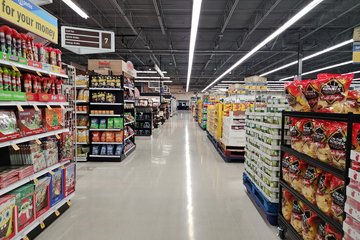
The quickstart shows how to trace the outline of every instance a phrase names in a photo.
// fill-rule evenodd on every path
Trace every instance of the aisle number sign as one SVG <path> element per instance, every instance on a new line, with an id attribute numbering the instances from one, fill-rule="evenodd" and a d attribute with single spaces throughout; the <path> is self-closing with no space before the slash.
<path id="1" fill-rule="evenodd" d="M 353 63 L 360 63 L 360 42 L 354 42 L 353 45 Z"/>
<path id="2" fill-rule="evenodd" d="M 1 0 L 0 13 L 0 18 L 1 18 L 7 21 L 31 32 L 45 39 L 57 44 L 58 42 L 58 23 L 57 19 L 46 11 L 34 4 L 28 0 Z"/>
<path id="3" fill-rule="evenodd" d="M 102 53 L 115 52 L 115 33 L 110 31 L 104 31 L 91 29 L 71 27 L 69 26 L 61 26 L 61 37 L 62 47 L 71 51 L 78 54 L 89 54 Z"/>

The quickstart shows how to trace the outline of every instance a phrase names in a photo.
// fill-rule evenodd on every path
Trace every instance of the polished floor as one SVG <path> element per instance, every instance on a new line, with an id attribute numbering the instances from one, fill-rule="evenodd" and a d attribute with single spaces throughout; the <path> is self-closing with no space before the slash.
<path id="1" fill-rule="evenodd" d="M 78 163 L 78 179 L 76 196 L 70 209 L 36 239 L 43 240 L 109 240 L 253 240 L 267 240 L 276 239 L 276 229 L 266 223 L 248 197 L 242 183 L 243 164 L 235 163 L 226 163 L 222 160 L 209 141 L 206 135 L 192 119 L 190 113 L 180 113 L 155 131 L 151 138 L 137 138 L 137 149 L 123 163 Z"/>

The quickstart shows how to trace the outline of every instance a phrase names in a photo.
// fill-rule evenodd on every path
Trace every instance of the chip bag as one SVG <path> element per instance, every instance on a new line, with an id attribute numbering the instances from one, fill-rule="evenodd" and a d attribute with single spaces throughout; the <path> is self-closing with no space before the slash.
<path id="1" fill-rule="evenodd" d="M 330 191 L 332 200 L 331 209 L 331 213 L 332 217 L 341 222 L 344 220 L 344 215 L 345 195 L 346 197 L 345 189 L 345 185 L 344 181 L 334 176 L 331 178 Z"/>
<path id="2" fill-rule="evenodd" d="M 296 191 L 301 192 L 301 190 L 303 186 L 303 176 L 304 176 L 307 165 L 304 161 L 296 159 L 296 160 L 291 163 L 290 168 L 290 184 Z"/>
<path id="3" fill-rule="evenodd" d="M 285 190 L 283 190 L 282 207 L 282 209 L 281 207 L 283 217 L 287 220 L 286 221 L 290 222 L 292 213 L 294 197 L 289 191 Z"/>
<path id="4" fill-rule="evenodd" d="M 332 200 L 330 192 L 330 187 L 332 176 L 332 175 L 328 173 L 324 173 L 320 176 L 318 186 L 316 193 L 315 200 L 316 198 L 316 203 L 320 210 L 321 210 L 325 213 L 330 216 L 331 214 L 331 208 Z"/>
<path id="5" fill-rule="evenodd" d="M 315 127 L 314 120 L 310 119 L 301 119 L 299 125 L 300 123 L 300 129 L 302 133 L 302 137 L 303 143 L 302 150 L 301 152 L 310 156 L 314 158 L 316 158 L 316 146 L 314 142 L 313 141 L 313 136 Z"/>
<path id="6" fill-rule="evenodd" d="M 282 172 L 283 180 L 290 184 L 290 177 L 289 173 L 291 161 L 292 158 L 294 158 L 293 156 L 287 153 L 286 152 L 283 156 L 282 163 Z"/>
<path id="7" fill-rule="evenodd" d="M 316 213 L 313 212 L 308 209 L 304 208 L 305 212 L 304 210 L 302 225 L 302 236 L 304 240 L 314 240 L 316 237 L 318 229 L 319 219 L 319 218 Z"/>
<path id="8" fill-rule="evenodd" d="M 317 231 L 316 240 L 325 240 L 326 232 L 326 223 L 322 220 L 320 218 L 318 225 Z"/>
<path id="9" fill-rule="evenodd" d="M 291 224 L 297 232 L 301 235 L 302 229 L 302 225 L 304 209 L 303 208 L 304 206 L 300 200 L 294 199 L 293 201 L 293 205 L 290 222 Z"/>
<path id="10" fill-rule="evenodd" d="M 304 144 L 304 140 L 302 137 L 302 131 L 301 124 L 301 120 L 300 120 L 296 118 L 291 118 L 290 134 L 291 138 L 291 147 L 295 150 L 301 152 Z"/>
<path id="11" fill-rule="evenodd" d="M 344 103 L 346 99 L 348 92 L 350 86 L 354 76 L 354 74 L 348 74 L 344 75 L 336 74 L 318 74 L 317 79 L 318 77 L 317 83 L 318 81 L 320 95 L 318 103 L 318 109 L 329 108 L 336 113 L 342 113 L 343 111 Z"/>
<path id="12" fill-rule="evenodd" d="M 328 163 L 330 163 L 330 158 L 331 153 L 330 148 L 327 142 L 327 137 L 326 133 L 328 128 L 329 128 L 330 124 L 329 122 L 321 120 L 316 120 L 314 125 L 313 142 L 315 146 L 316 152 L 315 150 L 316 156 L 316 158 L 323 162 Z"/>
<path id="13" fill-rule="evenodd" d="M 352 139 L 352 148 L 357 151 L 360 151 L 360 124 L 356 123 L 357 124 L 353 124 Z"/>
<path id="14" fill-rule="evenodd" d="M 349 90 L 348 93 L 346 100 L 343 107 L 343 113 L 347 113 L 351 112 L 357 114 L 359 114 L 360 112 L 360 96 L 358 92 L 359 91 L 353 90 Z"/>
<path id="15" fill-rule="evenodd" d="M 329 224 L 326 224 L 325 229 L 325 240 L 329 240 L 327 239 L 334 240 L 341 240 L 342 238 L 342 234 L 335 229 Z"/>
<path id="16" fill-rule="evenodd" d="M 319 86 L 315 80 L 304 80 L 300 81 L 302 93 L 303 93 L 312 111 L 317 111 L 318 107 L 319 95 L 320 97 L 319 90 Z"/>
<path id="17" fill-rule="evenodd" d="M 293 111 L 308 112 L 311 110 L 311 109 L 303 93 L 300 88 L 301 86 L 301 82 L 299 81 L 294 81 L 285 85 L 285 89 L 286 97 L 290 106 L 292 107 Z"/>
<path id="18" fill-rule="evenodd" d="M 347 130 L 347 126 L 345 123 L 339 122 L 332 122 L 332 123 L 328 128 L 326 132 L 326 134 L 328 139 L 327 141 L 330 148 L 330 163 L 337 168 L 343 170 L 345 169 L 346 155 L 346 146 Z"/>
<path id="19" fill-rule="evenodd" d="M 308 165 L 303 178 L 303 182 L 302 193 L 305 198 L 311 202 L 315 204 L 315 198 L 316 190 L 318 186 L 318 181 L 321 174 L 321 170 L 314 167 L 310 165 Z"/>

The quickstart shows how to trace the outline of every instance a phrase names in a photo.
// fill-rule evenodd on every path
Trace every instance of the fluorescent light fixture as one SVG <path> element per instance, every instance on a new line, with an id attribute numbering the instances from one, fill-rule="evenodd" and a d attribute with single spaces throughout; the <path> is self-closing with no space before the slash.
<path id="1" fill-rule="evenodd" d="M 229 86 L 233 84 L 221 84 L 223 83 L 216 85 L 218 86 Z"/>
<path id="2" fill-rule="evenodd" d="M 186 92 L 190 91 L 189 90 L 190 81 L 192 69 L 194 54 L 196 41 L 198 28 L 199 21 L 201 8 L 202 0 L 193 0 L 192 16 L 191 29 L 190 41 L 189 50 L 189 55 L 188 70 L 187 77 Z"/>
<path id="3" fill-rule="evenodd" d="M 61 0 L 67 5 L 74 11 L 83 18 L 86 19 L 90 17 L 78 6 L 72 1 L 70 0 Z"/>
<path id="4" fill-rule="evenodd" d="M 155 64 L 155 67 L 154 67 L 157 73 L 163 78 L 164 78 L 164 74 L 163 73 L 157 64 Z"/>
<path id="5" fill-rule="evenodd" d="M 146 74 L 155 74 L 159 72 L 155 71 L 137 71 L 137 73 Z M 163 74 L 167 74 L 167 71 L 162 71 Z"/>
<path id="6" fill-rule="evenodd" d="M 244 81 L 221 81 L 221 83 L 230 83 L 234 84 L 239 83 L 244 83 Z"/>
<path id="7" fill-rule="evenodd" d="M 232 66 L 216 79 L 204 89 L 201 91 L 203 92 L 225 76 L 249 58 L 259 50 L 267 44 L 278 36 L 283 32 L 294 24 L 313 9 L 324 0 L 313 0 L 299 12 L 279 28 L 249 52 L 239 60 Z"/>
<path id="8" fill-rule="evenodd" d="M 325 49 L 303 58 L 302 61 L 305 61 L 313 58 L 319 56 L 328 52 L 344 46 L 349 44 L 353 42 L 353 38 L 349 40 L 345 41 L 328 48 Z M 266 76 L 270 74 L 281 70 L 294 65 L 298 64 L 298 60 L 289 63 L 282 66 L 272 70 L 264 73 L 260 75 L 261 77 Z"/>
<path id="9" fill-rule="evenodd" d="M 138 79 L 155 79 L 164 80 L 168 80 L 171 78 L 169 77 L 157 77 L 145 76 L 143 77 L 139 76 L 135 78 Z"/>
<path id="10" fill-rule="evenodd" d="M 308 75 L 314 73 L 322 71 L 329 69 L 334 68 L 341 66 L 348 65 L 353 63 L 353 61 L 347 61 L 345 62 L 340 63 L 333 65 L 332 65 L 325 67 L 317 69 L 303 73 L 302 76 Z M 290 79 L 295 78 L 295 76 L 290 76 L 292 77 L 288 77 L 280 79 L 279 81 L 282 81 Z"/>
<path id="11" fill-rule="evenodd" d="M 157 82 L 157 83 L 160 81 L 152 80 L 135 80 L 135 83 L 144 83 L 153 82 Z M 171 83 L 174 81 L 170 80 L 164 80 L 166 81 L 161 81 L 161 83 Z"/>

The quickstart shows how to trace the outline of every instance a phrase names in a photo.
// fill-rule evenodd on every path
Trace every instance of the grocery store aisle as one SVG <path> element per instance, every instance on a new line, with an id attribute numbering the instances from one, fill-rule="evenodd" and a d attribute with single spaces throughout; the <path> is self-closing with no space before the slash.
<path id="1" fill-rule="evenodd" d="M 190 113 L 180 113 L 155 131 L 151 138 L 137 138 L 137 150 L 127 159 L 121 163 L 78 163 L 78 180 L 76 196 L 70 209 L 43 233 L 37 238 L 41 240 L 58 240 L 62 239 L 71 240 L 120 239 L 131 240 L 229 240 L 276 239 L 276 229 L 266 224 L 246 194 L 242 182 L 243 164 L 228 164 L 223 161 L 210 143 L 205 134 L 192 119 Z"/>

